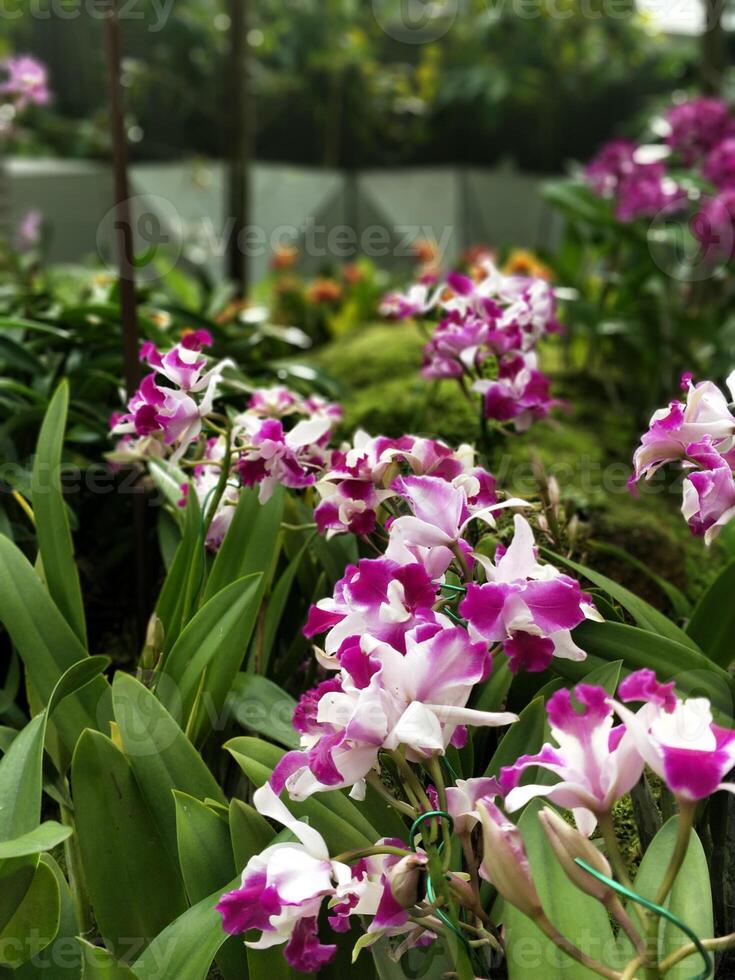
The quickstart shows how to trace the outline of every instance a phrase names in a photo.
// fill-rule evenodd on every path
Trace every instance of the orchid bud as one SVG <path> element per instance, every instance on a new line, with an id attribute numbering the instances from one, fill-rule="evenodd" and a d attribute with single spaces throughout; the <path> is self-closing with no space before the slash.
<path id="1" fill-rule="evenodd" d="M 410 854 L 400 859 L 388 872 L 388 877 L 392 894 L 398 904 L 404 908 L 408 908 L 416 904 L 418 900 L 419 883 L 421 875 L 428 861 L 427 856 L 422 854 Z"/>
<path id="2" fill-rule="evenodd" d="M 501 810 L 490 800 L 479 800 L 477 806 L 483 832 L 483 858 L 480 867 L 480 876 L 494 885 L 501 896 L 530 918 L 535 919 L 544 912 L 532 878 L 524 843 L 519 830 Z"/>
<path id="3" fill-rule="evenodd" d="M 151 616 L 147 628 L 145 642 L 141 656 L 140 664 L 141 668 L 149 670 L 155 668 L 163 648 L 164 638 L 164 630 L 163 623 L 155 612 Z"/>
<path id="4" fill-rule="evenodd" d="M 586 838 L 554 811 L 545 807 L 538 816 L 553 851 L 563 870 L 572 883 L 583 892 L 606 904 L 614 897 L 614 892 L 609 886 L 600 881 L 575 862 L 577 858 L 581 859 L 597 871 L 611 878 L 612 872 L 609 863 L 600 851 Z"/>

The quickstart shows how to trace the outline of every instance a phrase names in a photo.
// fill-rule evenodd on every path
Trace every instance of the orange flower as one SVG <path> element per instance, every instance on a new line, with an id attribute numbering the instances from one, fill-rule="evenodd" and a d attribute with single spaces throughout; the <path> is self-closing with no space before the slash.
<path id="1" fill-rule="evenodd" d="M 347 263 L 341 268 L 342 276 L 345 282 L 351 285 L 355 285 L 362 281 L 363 277 L 363 271 L 357 263 Z"/>
<path id="2" fill-rule="evenodd" d="M 279 245 L 274 249 L 271 261 L 271 267 L 277 271 L 283 271 L 292 268 L 295 264 L 299 254 L 298 247 L 291 245 Z"/>
<path id="3" fill-rule="evenodd" d="M 338 302 L 342 294 L 342 290 L 340 284 L 335 280 L 331 278 L 319 278 L 312 282 L 306 291 L 306 298 L 308 302 L 315 304 L 332 304 Z"/>
<path id="4" fill-rule="evenodd" d="M 511 252 L 502 269 L 506 274 L 527 276 L 551 281 L 553 277 L 552 269 L 541 261 L 532 251 L 521 249 L 516 249 Z"/>

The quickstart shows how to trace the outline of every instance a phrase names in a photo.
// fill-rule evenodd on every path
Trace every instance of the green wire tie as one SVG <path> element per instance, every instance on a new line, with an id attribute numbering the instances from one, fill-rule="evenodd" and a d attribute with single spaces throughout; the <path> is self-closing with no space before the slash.
<path id="1" fill-rule="evenodd" d="M 453 591 L 457 593 L 465 593 L 467 590 L 465 586 L 459 586 L 448 583 L 443 583 L 440 588 Z"/>
<path id="2" fill-rule="evenodd" d="M 707 980 L 712 975 L 714 967 L 713 958 L 703 945 L 699 937 L 681 920 L 667 909 L 641 896 L 593 868 L 581 858 L 575 858 L 575 863 L 597 879 L 628 899 L 643 906 L 652 912 L 668 920 L 686 935 L 691 940 L 702 959 L 705 966 L 704 972 L 695 976 L 691 980 Z"/>
<path id="3" fill-rule="evenodd" d="M 436 818 L 443 818 L 448 821 L 450 834 L 454 827 L 454 820 L 448 812 L 441 810 L 432 810 L 420 814 L 413 823 L 409 831 L 409 841 L 411 849 L 416 853 L 415 838 L 422 823 L 429 819 Z M 461 931 L 446 915 L 441 909 L 433 909 L 434 913 L 463 943 L 471 960 L 476 960 L 476 951 L 471 947 L 467 938 Z M 427 874 L 426 885 L 426 899 L 433 904 L 436 898 L 431 877 Z M 438 854 L 441 855 L 444 847 L 443 840 L 438 846 Z"/>

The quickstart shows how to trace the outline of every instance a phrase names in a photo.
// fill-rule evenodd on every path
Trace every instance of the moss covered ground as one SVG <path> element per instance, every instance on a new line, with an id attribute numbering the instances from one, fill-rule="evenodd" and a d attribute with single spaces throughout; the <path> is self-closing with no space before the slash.
<path id="1" fill-rule="evenodd" d="M 502 487 L 517 494 L 533 494 L 535 483 L 531 466 L 539 460 L 548 474 L 556 476 L 568 514 L 573 512 L 584 524 L 590 539 L 621 548 L 696 599 L 729 558 L 725 548 L 717 545 L 708 550 L 690 535 L 680 515 L 680 488 L 669 473 L 636 498 L 626 487 L 632 455 L 639 436 L 620 406 L 613 407 L 601 385 L 583 371 L 565 369 L 562 349 L 552 340 L 546 347 L 544 368 L 553 376 L 553 393 L 565 403 L 548 422 L 536 423 L 528 433 L 505 440 L 493 452 L 492 467 Z M 377 323 L 326 344 L 311 355 L 312 363 L 336 381 L 345 410 L 343 429 L 345 436 L 359 426 L 372 434 L 398 435 L 408 432 L 442 438 L 451 443 L 475 442 L 479 426 L 475 410 L 461 397 L 454 381 L 424 382 L 419 373 L 424 336 L 418 327 L 409 323 Z M 597 553 L 594 567 L 642 594 L 650 602 L 670 612 L 663 591 L 637 567 L 616 556 Z"/>

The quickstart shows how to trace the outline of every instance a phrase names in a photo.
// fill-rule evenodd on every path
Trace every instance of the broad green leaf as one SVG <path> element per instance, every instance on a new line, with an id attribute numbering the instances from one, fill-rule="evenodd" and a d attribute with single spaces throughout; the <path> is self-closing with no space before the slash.
<path id="1" fill-rule="evenodd" d="M 375 830 L 364 817 L 358 807 L 338 790 L 320 794 L 300 803 L 289 802 L 289 809 L 299 818 L 308 817 L 311 825 L 319 829 L 333 855 L 349 850 L 372 846 L 376 841 Z M 257 788 L 263 785 L 269 778 L 283 752 L 254 738 L 240 737 L 230 740 L 225 746 L 241 768 Z"/>
<path id="2" fill-rule="evenodd" d="M 206 584 L 203 598 L 205 602 L 236 580 L 255 573 L 262 573 L 267 587 L 274 570 L 279 544 L 285 493 L 279 486 L 266 504 L 260 504 L 255 489 L 242 490 L 231 524 L 215 559 Z"/>
<path id="3" fill-rule="evenodd" d="M 584 683 L 603 687 L 611 697 L 615 695 L 619 683 L 623 665 L 623 660 L 619 660 L 608 663 L 604 663 L 589 672 L 584 678 Z"/>
<path id="4" fill-rule="evenodd" d="M 603 905 L 580 891 L 570 882 L 554 855 L 538 818 L 541 803 L 532 800 L 517 823 L 524 840 L 534 882 L 547 917 L 568 939 L 593 958 L 605 962 L 607 957 L 616 958 L 616 946 L 609 919 Z M 530 980 L 539 976 L 546 980 L 591 980 L 598 975 L 567 957 L 538 929 L 534 923 L 509 903 L 505 903 L 503 913 L 506 930 L 506 960 L 510 980 Z"/>
<path id="5" fill-rule="evenodd" d="M 52 942 L 39 954 L 12 972 L 12 980 L 37 980 L 41 977 L 51 980 L 78 980 L 81 976 L 81 955 L 75 941 L 79 929 L 69 886 L 59 866 L 49 854 L 44 854 L 40 860 L 52 871 L 59 888 L 60 903 L 59 928 Z"/>
<path id="6" fill-rule="evenodd" d="M 631 616 L 640 627 L 663 638 L 667 638 L 683 646 L 688 647 L 701 654 L 696 642 L 666 616 L 624 587 L 603 575 L 587 567 L 555 553 L 542 549 L 542 554 L 557 563 L 565 564 L 583 578 L 588 580 L 613 597 Z"/>
<path id="7" fill-rule="evenodd" d="M 729 675 L 700 652 L 682 645 L 666 637 L 629 625 L 609 622 L 601 623 L 584 622 L 574 632 L 574 640 L 588 653 L 609 661 L 622 660 L 626 670 L 632 671 L 644 668 L 653 668 L 661 682 L 672 678 L 683 695 L 709 696 L 716 711 L 724 718 L 732 718 L 735 689 Z"/>
<path id="8" fill-rule="evenodd" d="M 124 750 L 148 809 L 156 824 L 161 838 L 173 860 L 177 860 L 176 837 L 176 810 L 173 791 L 178 790 L 199 799 L 210 798 L 225 803 L 223 793 L 201 756 L 163 705 L 147 688 L 129 674 L 118 672 L 112 686 L 114 712 Z"/>
<path id="9" fill-rule="evenodd" d="M 735 592 L 735 560 L 725 567 L 699 601 L 687 626 L 687 632 L 713 662 L 727 671 L 735 658 L 735 603 L 733 599 Z"/>
<path id="10" fill-rule="evenodd" d="M 228 822 L 203 803 L 186 794 L 176 792 L 176 835 L 180 865 L 190 903 L 194 904 L 227 884 L 235 872 Z M 227 979 L 240 980 L 247 975 L 247 959 L 241 937 L 231 937 L 217 953 L 217 964 Z"/>
<path id="11" fill-rule="evenodd" d="M 273 841 L 274 833 L 269 822 L 250 805 L 234 797 L 230 802 L 229 815 L 229 824 L 232 850 L 236 870 L 241 871 L 253 855 L 261 852 Z"/>
<path id="12" fill-rule="evenodd" d="M 0 842 L 0 861 L 48 851 L 59 845 L 71 835 L 72 829 L 55 821 L 46 821 L 28 833 L 10 840 Z"/>
<path id="13" fill-rule="evenodd" d="M 713 908 L 709 870 L 701 842 L 696 832 L 692 831 L 686 856 L 665 906 L 692 929 L 696 935 L 704 939 L 714 936 Z M 634 883 L 635 891 L 643 897 L 654 900 L 674 849 L 677 834 L 678 816 L 669 819 L 657 834 L 644 855 Z M 659 956 L 663 958 L 690 942 L 688 937 L 666 920 L 661 920 L 659 930 Z M 689 980 L 700 968 L 701 959 L 695 954 L 672 969 L 666 976 L 678 980 Z M 632 958 L 633 950 L 626 936 L 620 935 L 618 942 L 626 959 Z"/>
<path id="14" fill-rule="evenodd" d="M 153 816 L 147 807 L 128 760 L 109 739 L 99 733 L 87 730 L 80 737 L 72 762 L 72 785 L 77 835 L 89 894 L 99 930 L 106 943 L 119 958 L 130 952 L 128 944 L 132 936 L 145 945 L 159 934 L 186 906 L 183 884 L 177 868 L 162 841 Z"/>
<path id="15" fill-rule="evenodd" d="M 16 736 L 5 755 L 0 761 L 0 800 L 4 802 L 0 808 L 0 842 L 16 841 L 36 830 L 40 821 L 43 778 L 43 755 L 47 721 L 62 701 L 91 682 L 109 664 L 109 659 L 101 656 L 81 660 L 69 668 L 58 681 L 52 692 L 46 709 L 34 717 L 24 729 Z"/>
<path id="16" fill-rule="evenodd" d="M 190 903 L 195 904 L 232 879 L 235 871 L 228 824 L 208 806 L 187 794 L 175 791 L 174 795 L 176 810 L 176 836 L 180 866 Z"/>
<path id="17" fill-rule="evenodd" d="M 264 950 L 258 950 L 246 949 L 249 980 L 301 980 L 313 978 L 315 974 L 305 974 L 292 969 L 284 958 L 283 945 Z"/>
<path id="18" fill-rule="evenodd" d="M 39 434 L 31 481 L 31 494 L 36 523 L 36 530 L 44 576 L 50 596 L 83 645 L 86 646 L 86 630 L 83 601 L 65 502 L 61 488 L 61 457 L 65 433 L 69 394 L 68 381 L 60 384 L 50 402 Z"/>
<path id="19" fill-rule="evenodd" d="M 546 716 L 543 698 L 535 698 L 521 713 L 518 721 L 511 725 L 502 739 L 485 772 L 485 776 L 498 776 L 503 766 L 510 765 L 522 755 L 535 753 L 540 749 L 543 742 L 546 729 Z"/>
<path id="20" fill-rule="evenodd" d="M 34 689 L 43 703 L 47 703 L 55 686 L 65 671 L 88 656 L 87 651 L 52 601 L 33 568 L 19 549 L 6 538 L 0 536 L 0 617 L 23 661 Z M 109 685 L 101 678 L 96 678 L 58 708 L 54 723 L 68 751 L 72 752 L 82 729 L 105 727 L 112 718 Z"/>
<path id="21" fill-rule="evenodd" d="M 212 961 L 229 936 L 222 930 L 220 914 L 215 911 L 215 906 L 224 892 L 237 888 L 241 882 L 239 876 L 226 885 L 184 912 L 161 932 L 133 965 L 133 971 L 140 980 L 156 977 L 160 980 L 206 980 Z"/>
<path id="22" fill-rule="evenodd" d="M 39 862 L 31 883 L 20 904 L 11 918 L 0 931 L 0 966 L 17 968 L 47 947 L 58 933 L 60 917 L 60 892 L 59 885 L 51 868 L 45 862 Z"/>
<path id="23" fill-rule="evenodd" d="M 225 587 L 206 603 L 201 608 L 186 626 L 164 662 L 163 674 L 158 686 L 160 699 L 172 710 L 178 710 L 195 743 L 210 732 L 219 717 L 232 684 L 243 662 L 255 625 L 262 596 L 262 576 L 258 574 L 239 579 Z M 196 705 L 196 718 L 193 724 L 189 719 Z"/>
<path id="24" fill-rule="evenodd" d="M 233 716 L 241 726 L 264 735 L 285 746 L 292 749 L 299 747 L 300 739 L 291 722 L 296 705 L 296 701 L 275 683 L 258 674 L 238 673 L 227 697 L 227 714 Z"/>
<path id="25" fill-rule="evenodd" d="M 137 980 L 136 975 L 130 968 L 118 960 L 108 951 L 102 947 L 93 945 L 82 938 L 77 936 L 76 942 L 79 949 L 83 967 L 82 976 L 83 980 Z"/>

